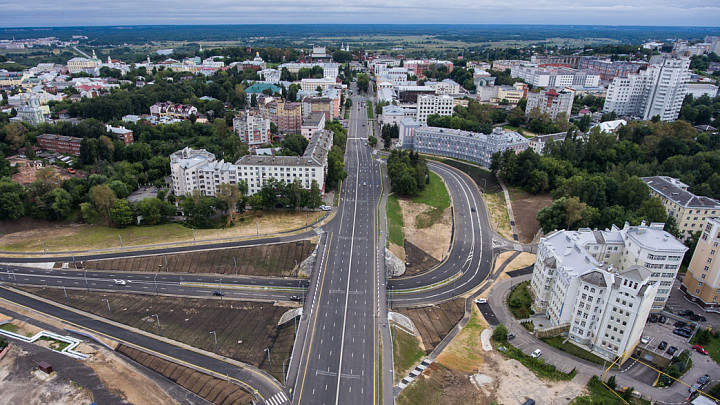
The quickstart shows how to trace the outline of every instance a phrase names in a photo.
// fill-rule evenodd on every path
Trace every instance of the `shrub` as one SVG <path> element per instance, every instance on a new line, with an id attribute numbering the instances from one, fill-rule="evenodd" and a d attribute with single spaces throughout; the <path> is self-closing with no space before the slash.
<path id="1" fill-rule="evenodd" d="M 499 324 L 494 330 L 492 336 L 493 340 L 500 342 L 502 342 L 506 341 L 508 331 L 507 327 L 503 324 Z"/>

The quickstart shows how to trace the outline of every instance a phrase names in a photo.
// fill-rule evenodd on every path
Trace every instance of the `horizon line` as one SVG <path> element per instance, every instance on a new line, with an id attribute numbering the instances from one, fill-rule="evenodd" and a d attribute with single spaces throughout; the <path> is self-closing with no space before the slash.
<path id="1" fill-rule="evenodd" d="M 235 23 L 231 24 L 225 23 L 203 23 L 165 24 L 161 23 L 155 24 L 122 24 L 100 25 L 69 25 L 47 26 L 28 26 L 2 27 L 1 29 L 5 31 L 10 30 L 19 30 L 36 29 L 45 30 L 49 29 L 72 28 L 110 28 L 133 27 L 178 27 L 189 26 L 193 27 L 212 26 L 470 26 L 511 26 L 515 27 L 524 26 L 553 27 L 612 27 L 635 28 L 667 28 L 690 29 L 719 29 L 720 25 L 715 26 L 695 25 L 640 25 L 618 24 L 551 24 L 529 23 L 509 23 L 505 24 L 491 23 L 424 23 L 418 22 L 416 23 Z"/>

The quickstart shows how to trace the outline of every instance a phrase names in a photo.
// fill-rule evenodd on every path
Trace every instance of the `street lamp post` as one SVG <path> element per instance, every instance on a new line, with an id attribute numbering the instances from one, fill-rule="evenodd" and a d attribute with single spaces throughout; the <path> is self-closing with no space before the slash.
<path id="1" fill-rule="evenodd" d="M 84 273 L 84 277 L 86 285 L 86 288 L 89 293 L 89 284 L 87 278 L 87 269 L 85 269 Z"/>
<path id="2" fill-rule="evenodd" d="M 268 371 L 270 371 L 270 348 L 266 348 L 265 351 L 266 353 L 267 351 L 268 365 Z"/>
<path id="3" fill-rule="evenodd" d="M 66 301 L 66 302 L 69 306 L 69 301 L 65 286 L 62 286 L 62 288 L 63 288 Z"/>
<path id="4" fill-rule="evenodd" d="M 291 360 L 292 357 L 288 358 L 283 361 L 283 384 L 286 385 L 286 378 L 285 365 L 288 360 Z"/>
<path id="5" fill-rule="evenodd" d="M 156 292 L 156 295 L 160 295 L 159 294 L 157 283 L 157 279 L 158 273 L 156 273 L 154 277 L 154 284 Z"/>
<path id="6" fill-rule="evenodd" d="M 161 325 L 160 327 L 159 316 L 156 314 L 151 315 L 156 318 L 158 330 L 158 334 L 161 336 L 162 336 Z"/>
<path id="7" fill-rule="evenodd" d="M 110 315 L 112 318 L 111 306 L 110 308 L 109 300 L 107 299 L 103 299 L 101 300 L 107 303 L 107 307 Z"/>
<path id="8" fill-rule="evenodd" d="M 216 355 L 218 351 L 218 347 L 216 331 L 211 331 L 210 334 L 213 334 L 214 338 L 215 350 Z"/>
<path id="9" fill-rule="evenodd" d="M 117 235 L 119 236 L 121 248 L 123 247 L 123 242 L 122 237 L 121 235 Z"/>
<path id="10" fill-rule="evenodd" d="M 73 261 L 74 268 L 77 270 L 77 268 L 76 261 L 74 256 L 74 252 L 71 251 L 71 253 Z"/>
<path id="11" fill-rule="evenodd" d="M 218 281 L 218 286 L 220 293 L 220 298 L 222 302 L 223 300 L 223 294 L 224 296 L 222 289 L 222 279 L 221 279 L 219 280 Z"/>
<path id="12" fill-rule="evenodd" d="M 233 257 L 234 265 L 236 276 L 238 275 L 238 271 L 236 259 L 237 258 Z"/>

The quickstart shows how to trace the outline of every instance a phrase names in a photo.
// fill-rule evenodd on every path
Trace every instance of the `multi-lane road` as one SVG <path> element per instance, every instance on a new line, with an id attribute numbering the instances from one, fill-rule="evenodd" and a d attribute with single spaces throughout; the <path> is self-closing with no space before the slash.
<path id="1" fill-rule="evenodd" d="M 356 96 L 351 110 L 345 160 L 348 176 L 342 186 L 340 202 L 335 218 L 324 226 L 315 271 L 311 280 L 285 278 L 181 274 L 160 271 L 156 274 L 65 269 L 42 269 L 27 267 L 18 264 L 48 261 L 46 257 L 2 258 L 0 262 L 12 264 L 0 267 L 0 280 L 8 284 L 38 285 L 108 291 L 202 297 L 217 299 L 248 299 L 286 301 L 292 296 L 302 296 L 304 309 L 288 374 L 288 391 L 283 391 L 281 385 L 268 376 L 245 373 L 243 381 L 254 387 L 260 387 L 259 398 L 275 405 L 288 402 L 314 404 L 371 404 L 392 402 L 392 390 L 387 386 L 382 395 L 379 386 L 384 373 L 386 383 L 392 368 L 380 364 L 379 348 L 381 337 L 387 337 L 387 310 L 384 300 L 384 236 L 377 226 L 386 220 L 376 216 L 383 189 L 381 179 L 380 161 L 366 143 L 371 128 L 366 115 L 365 98 Z M 432 269 L 417 275 L 395 278 L 386 282 L 390 307 L 424 306 L 442 302 L 475 290 L 488 276 L 492 264 L 494 235 L 489 225 L 482 196 L 472 179 L 457 169 L 431 161 L 427 166 L 444 180 L 452 199 L 454 229 L 451 247 L 444 260 Z M 212 249 L 288 241 L 317 234 L 310 231 L 297 235 L 274 237 L 267 239 L 181 247 L 159 247 L 147 252 L 118 252 L 56 258 L 50 260 L 66 262 L 154 254 L 170 254 L 199 249 Z M 91 323 L 74 312 L 43 306 L 61 319 L 66 316 L 81 323 Z M 0 289 L 0 296 L 10 300 L 20 300 L 30 308 L 40 302 Z M 117 332 L 132 342 L 132 334 L 91 324 L 110 336 Z M 213 365 L 212 356 L 206 356 L 202 364 Z M 158 349 L 170 349 L 151 342 Z M 383 346 L 392 346 L 383 339 Z"/>

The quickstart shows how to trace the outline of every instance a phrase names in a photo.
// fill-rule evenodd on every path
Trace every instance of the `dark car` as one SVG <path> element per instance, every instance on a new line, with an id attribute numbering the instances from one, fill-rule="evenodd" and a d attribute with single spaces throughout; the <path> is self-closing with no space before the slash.
<path id="1" fill-rule="evenodd" d="M 667 319 L 667 317 L 662 315 L 661 314 L 658 318 L 658 322 L 663 324 L 666 323 Z"/>
<path id="2" fill-rule="evenodd" d="M 706 322 L 706 318 L 703 316 L 695 314 L 695 315 L 690 316 L 690 318 L 692 321 L 699 322 Z"/>
<path id="3" fill-rule="evenodd" d="M 656 323 L 658 320 L 658 316 L 655 314 L 650 314 L 648 321 L 652 323 Z"/>
<path id="4" fill-rule="evenodd" d="M 292 301 L 302 301 L 302 300 L 301 296 L 294 295 L 289 297 L 289 299 Z"/>
<path id="5" fill-rule="evenodd" d="M 677 335 L 682 336 L 687 338 L 690 337 L 692 333 L 689 329 L 685 328 L 677 328 L 673 330 L 673 333 Z"/>
<path id="6" fill-rule="evenodd" d="M 674 323 L 674 326 L 677 327 L 683 327 L 687 326 L 687 323 L 682 321 L 678 321 Z"/>
<path id="7" fill-rule="evenodd" d="M 213 294 L 215 296 L 223 296 L 225 295 L 224 292 L 220 291 L 214 291 Z"/>
<path id="8" fill-rule="evenodd" d="M 658 349 L 660 350 L 664 350 L 667 346 L 669 344 L 665 341 L 660 341 L 662 342 L 658 345 Z"/>
<path id="9" fill-rule="evenodd" d="M 678 348 L 674 346 L 670 346 L 667 351 L 667 354 L 671 356 L 674 355 L 675 352 L 677 352 Z"/>
<path id="10" fill-rule="evenodd" d="M 697 383 L 703 386 L 709 382 L 710 380 L 710 376 L 707 374 L 705 374 L 697 380 Z"/>
<path id="11" fill-rule="evenodd" d="M 524 405 L 535 405 L 535 400 L 531 399 L 526 400 L 523 404 Z"/>
<path id="12" fill-rule="evenodd" d="M 475 207 L 471 207 L 471 211 L 474 212 L 476 212 L 476 208 Z"/>
<path id="13" fill-rule="evenodd" d="M 679 317 L 680 316 L 687 317 L 694 315 L 694 312 L 691 310 L 682 310 L 678 312 Z"/>

